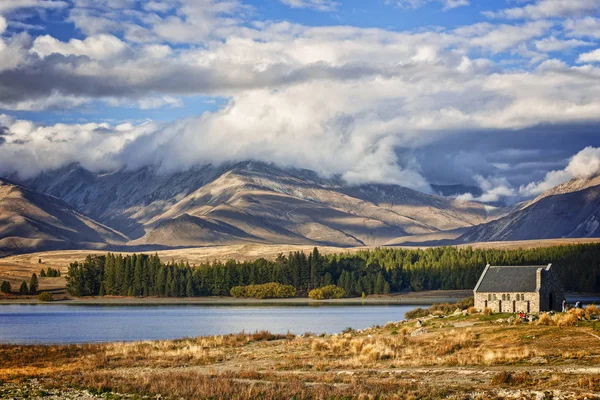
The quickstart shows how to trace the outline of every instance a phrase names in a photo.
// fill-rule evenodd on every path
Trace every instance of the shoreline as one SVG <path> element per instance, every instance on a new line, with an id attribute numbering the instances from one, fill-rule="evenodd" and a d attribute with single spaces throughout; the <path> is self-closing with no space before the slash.
<path id="1" fill-rule="evenodd" d="M 170 306 L 179 305 L 218 306 L 223 305 L 233 306 L 237 305 L 242 306 L 273 305 L 287 306 L 352 305 L 430 305 L 434 303 L 454 303 L 472 295 L 472 291 L 429 291 L 398 294 L 386 296 L 381 295 L 365 297 L 323 300 L 312 300 L 308 298 L 266 299 L 259 299 L 224 297 L 163 298 L 155 297 L 136 298 L 107 296 L 103 297 L 68 298 L 45 302 L 41 302 L 35 297 L 24 299 L 17 298 L 9 299 L 0 299 L 0 305 L 86 305 L 141 306 Z"/>

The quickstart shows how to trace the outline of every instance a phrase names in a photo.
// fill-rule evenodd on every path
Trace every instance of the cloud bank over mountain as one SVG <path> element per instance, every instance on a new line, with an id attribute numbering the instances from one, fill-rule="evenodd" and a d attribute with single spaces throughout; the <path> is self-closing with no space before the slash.
<path id="1" fill-rule="evenodd" d="M 127 0 L 73 1 L 12 0 L 0 7 L 0 123 L 4 128 L 0 137 L 0 175 L 31 176 L 75 161 L 94 171 L 155 165 L 167 172 L 182 170 L 198 164 L 231 162 L 253 159 L 290 167 L 308 168 L 325 175 L 339 175 L 351 183 L 377 182 L 394 183 L 429 192 L 430 183 L 476 184 L 485 192 L 480 200 L 491 201 L 535 195 L 551 184 L 582 172 L 572 164 L 600 145 L 592 140 L 600 119 L 600 22 L 596 1 L 543 0 L 515 3 L 480 13 L 467 1 L 419 1 L 385 2 L 390 12 L 419 12 L 432 7 L 445 14 L 471 11 L 469 22 L 453 26 L 426 25 L 411 29 L 351 25 L 343 22 L 311 24 L 289 17 L 265 17 L 266 10 L 249 1 L 181 0 L 137 2 Z M 278 5 L 296 12 L 345 16 L 343 2 L 282 0 Z M 148 118 L 103 118 L 88 110 L 122 108 L 148 112 Z M 187 116 L 154 121 L 152 112 L 190 107 Z M 188 104 L 200 98 L 221 105 L 194 110 Z M 75 118 L 57 123 L 56 119 L 64 112 L 76 112 Z M 70 24 L 72 31 L 58 32 L 52 23 Z"/>

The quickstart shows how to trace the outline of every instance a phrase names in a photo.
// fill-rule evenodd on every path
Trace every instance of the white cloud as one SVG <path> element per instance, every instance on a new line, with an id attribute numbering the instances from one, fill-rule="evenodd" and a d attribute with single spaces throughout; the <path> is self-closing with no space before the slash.
<path id="1" fill-rule="evenodd" d="M 57 168 L 72 162 L 79 162 L 87 168 L 96 171 L 106 169 L 112 169 L 120 167 L 120 161 L 116 156 L 128 142 L 157 127 L 153 124 L 148 124 L 137 126 L 130 125 L 112 126 L 105 123 L 70 124 L 59 124 L 48 126 L 39 125 L 30 121 L 20 120 L 15 120 L 5 115 L 0 115 L 0 125 L 7 128 L 6 142 L 0 146 L 0 172 L 13 171 L 15 165 L 19 165 L 18 173 L 20 177 L 25 179 L 37 175 L 40 171 Z"/>
<path id="2" fill-rule="evenodd" d="M 306 8 L 313 9 L 319 11 L 334 11 L 338 8 L 339 4 L 338 2 L 330 0 L 279 0 L 283 3 L 293 8 Z"/>
<path id="3" fill-rule="evenodd" d="M 48 35 L 36 37 L 31 51 L 43 57 L 53 54 L 85 56 L 95 60 L 101 60 L 115 57 L 122 53 L 126 48 L 126 44 L 116 37 L 109 35 L 100 35 L 87 37 L 84 40 L 72 39 L 65 43 L 58 40 Z"/>
<path id="4" fill-rule="evenodd" d="M 25 8 L 50 9 L 60 9 L 65 7 L 68 5 L 66 1 L 48 0 L 2 0 L 0 3 L 0 13 L 7 13 L 18 9 Z"/>
<path id="5" fill-rule="evenodd" d="M 473 196 L 470 192 L 457 197 L 458 199 L 465 200 L 473 200 L 488 203 L 492 203 L 504 201 L 517 195 L 515 191 L 510 185 L 505 178 L 499 177 L 485 177 L 477 174 L 474 178 L 475 181 L 482 190 L 482 195 L 478 197 Z"/>
<path id="6" fill-rule="evenodd" d="M 5 31 L 7 27 L 7 23 L 5 19 L 1 14 L 0 16 L 0 35 L 5 32 Z"/>
<path id="7" fill-rule="evenodd" d="M 12 167 L 29 174 L 64 163 L 83 160 L 91 167 L 158 165 L 167 170 L 184 169 L 193 165 L 254 159 L 316 170 L 324 175 L 339 174 L 351 182 L 388 182 L 426 190 L 427 184 L 420 166 L 406 155 L 398 156 L 400 148 L 410 152 L 454 135 L 515 130 L 545 125 L 600 121 L 600 68 L 594 64 L 571 66 L 544 53 L 588 45 L 586 41 L 566 37 L 558 21 L 537 20 L 514 24 L 485 22 L 452 29 L 427 29 L 405 32 L 347 26 L 305 26 L 289 22 L 251 21 L 251 11 L 240 1 L 174 0 L 138 7 L 134 0 L 76 0 L 68 18 L 88 37 L 61 41 L 46 34 L 33 39 L 26 34 L 0 37 L 0 108 L 12 110 L 68 109 L 99 100 L 116 107 L 160 108 L 181 106 L 184 96 L 214 96 L 227 102 L 222 109 L 172 123 L 122 129 L 107 125 L 89 126 L 78 125 L 44 126 L 23 122 L 22 139 L 8 140 L 1 147 L 0 158 L 6 156 L 1 172 Z M 477 181 L 484 190 L 481 200 L 494 201 L 515 195 L 509 183 L 488 170 Z M 44 132 L 63 130 L 71 146 L 47 139 Z M 320 6 L 334 3 L 314 0 L 294 4 Z M 435 2 L 446 7 L 464 5 L 465 1 Z M 52 153 L 48 160 L 35 159 Z M 104 135 L 117 143 L 104 141 Z"/>
<path id="8" fill-rule="evenodd" d="M 586 53 L 580 54 L 577 60 L 578 63 L 596 63 L 600 62 L 600 49 L 596 49 L 596 50 Z"/>
<path id="9" fill-rule="evenodd" d="M 546 34 L 553 25 L 550 21 L 531 21 L 521 25 L 500 24 L 496 25 L 487 23 L 480 23 L 456 29 L 455 31 L 459 36 L 463 36 L 468 41 L 465 45 L 476 47 L 496 53 L 505 51 L 514 50 L 531 39 L 537 38 Z"/>
<path id="10" fill-rule="evenodd" d="M 598 0 L 538 0 L 531 4 L 521 7 L 517 7 L 501 10 L 497 12 L 483 12 L 484 15 L 491 18 L 520 19 L 542 19 L 556 17 L 563 17 L 596 14 L 598 13 Z"/>
<path id="11" fill-rule="evenodd" d="M 570 180 L 576 178 L 583 178 L 588 179 L 600 174 L 600 148 L 587 147 L 571 158 L 567 166 L 562 170 L 556 170 L 548 172 L 542 181 L 535 182 L 522 186 L 519 191 L 522 196 L 533 196 L 538 195 Z"/>
<path id="12" fill-rule="evenodd" d="M 593 46 L 593 43 L 575 39 L 565 40 L 559 39 L 554 36 L 550 36 L 536 41 L 535 46 L 539 51 L 546 52 L 556 52 L 570 49 L 580 47 L 589 46 Z"/>
<path id="13" fill-rule="evenodd" d="M 581 37 L 600 38 L 600 19 L 591 17 L 584 17 L 586 18 L 573 19 L 569 19 L 564 22 L 564 27 L 568 34 L 575 37 Z"/>
<path id="14" fill-rule="evenodd" d="M 410 8 L 414 9 L 422 7 L 430 3 L 435 2 L 442 4 L 444 10 L 470 5 L 470 0 L 386 0 L 386 4 L 393 4 L 399 7 L 406 8 Z"/>

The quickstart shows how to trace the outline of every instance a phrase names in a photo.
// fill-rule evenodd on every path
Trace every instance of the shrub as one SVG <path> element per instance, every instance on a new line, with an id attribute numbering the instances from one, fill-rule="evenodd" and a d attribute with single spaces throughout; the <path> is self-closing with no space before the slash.
<path id="1" fill-rule="evenodd" d="M 578 308 L 573 308 L 568 311 L 568 314 L 573 316 L 580 320 L 587 319 L 588 319 L 588 314 L 587 316 L 586 310 Z"/>
<path id="2" fill-rule="evenodd" d="M 561 326 L 575 326 L 577 323 L 578 319 L 575 315 L 571 313 L 569 313 L 562 315 L 558 315 L 555 317 L 556 325 L 560 327 Z"/>
<path id="3" fill-rule="evenodd" d="M 53 299 L 53 295 L 50 293 L 47 292 L 43 292 L 38 295 L 38 300 L 44 302 L 52 301 Z"/>
<path id="4" fill-rule="evenodd" d="M 600 316 L 600 308 L 598 307 L 594 304 L 590 305 L 585 308 L 586 313 L 591 317 Z"/>
<path id="5" fill-rule="evenodd" d="M 338 299 L 342 298 L 345 294 L 345 290 L 335 285 L 329 285 L 327 286 L 311 290 L 308 295 L 311 299 L 315 300 L 330 299 Z"/>
<path id="6" fill-rule="evenodd" d="M 502 371 L 492 377 L 491 383 L 494 385 L 498 385 L 502 386 L 507 385 L 522 385 L 531 383 L 531 375 L 525 371 L 516 373 L 512 373 L 507 371 Z"/>
<path id="7" fill-rule="evenodd" d="M 408 319 L 412 319 L 425 317 L 429 315 L 430 313 L 428 309 L 424 309 L 420 307 L 416 308 L 416 309 L 409 311 L 405 313 L 405 317 Z"/>
<path id="8" fill-rule="evenodd" d="M 0 291 L 3 293 L 7 293 L 7 294 L 11 292 L 11 286 L 9 282 L 7 281 L 3 281 L 0 287 Z"/>
<path id="9" fill-rule="evenodd" d="M 280 284 L 280 283 L 271 282 L 268 283 L 257 285 L 237 286 L 233 287 L 230 291 L 231 296 L 235 297 L 263 299 L 274 298 L 288 298 L 296 296 L 296 290 L 293 286 Z"/>
<path id="10" fill-rule="evenodd" d="M 553 325 L 554 322 L 550 315 L 546 313 L 541 313 L 537 322 L 535 323 L 538 325 Z"/>
<path id="11" fill-rule="evenodd" d="M 414 310 L 408 312 L 404 315 L 407 319 L 420 318 L 425 317 L 431 314 L 436 315 L 449 315 L 455 312 L 456 309 L 464 310 L 473 308 L 470 313 L 476 312 L 476 309 L 474 307 L 474 297 L 468 297 L 456 303 L 438 303 L 434 304 L 427 309 L 418 308 Z"/>

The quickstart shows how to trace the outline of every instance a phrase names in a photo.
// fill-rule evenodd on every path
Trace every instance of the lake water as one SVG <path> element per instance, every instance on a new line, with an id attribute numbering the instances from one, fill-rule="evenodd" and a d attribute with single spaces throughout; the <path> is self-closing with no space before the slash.
<path id="1" fill-rule="evenodd" d="M 405 312 L 417 307 L 404 305 L 293 306 L 98 306 L 50 305 L 0 305 L 0 343 L 25 344 L 55 344 L 168 339 L 267 330 L 273 333 L 337 333 L 348 327 L 362 329 L 377 325 L 384 325 L 388 322 L 403 320 Z"/>

